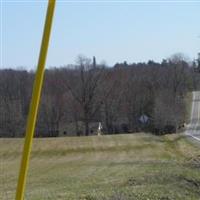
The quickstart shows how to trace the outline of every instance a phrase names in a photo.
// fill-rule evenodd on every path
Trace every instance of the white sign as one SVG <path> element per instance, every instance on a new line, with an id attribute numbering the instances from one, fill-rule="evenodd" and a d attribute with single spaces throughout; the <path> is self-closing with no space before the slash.
<path id="1" fill-rule="evenodd" d="M 145 124 L 149 121 L 149 117 L 143 114 L 139 119 L 141 123 Z"/>

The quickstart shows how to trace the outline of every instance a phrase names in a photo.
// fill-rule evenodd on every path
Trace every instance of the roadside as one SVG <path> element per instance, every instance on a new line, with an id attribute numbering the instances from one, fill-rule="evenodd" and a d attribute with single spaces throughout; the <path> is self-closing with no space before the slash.
<path id="1" fill-rule="evenodd" d="M 199 146 L 194 145 L 182 135 L 178 134 L 173 134 L 162 136 L 156 136 L 149 134 L 137 133 L 139 134 L 108 135 L 104 136 L 52 138 L 35 138 L 34 141 L 26 193 L 26 199 L 33 200 L 52 200 L 56 199 L 61 200 L 67 199 L 74 200 L 131 200 L 135 199 L 142 200 L 176 200 L 199 200 L 200 196 L 200 174 L 199 170 L 200 164 Z M 0 161 L 1 165 L 0 174 L 0 199 L 5 200 L 14 199 L 19 163 L 22 149 L 23 139 L 12 139 L 0 138 Z"/>

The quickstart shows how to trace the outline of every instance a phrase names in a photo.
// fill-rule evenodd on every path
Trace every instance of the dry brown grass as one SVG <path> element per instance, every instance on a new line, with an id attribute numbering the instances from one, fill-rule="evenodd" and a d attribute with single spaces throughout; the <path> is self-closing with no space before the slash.
<path id="1" fill-rule="evenodd" d="M 200 188 L 198 188 L 198 181 L 200 181 L 200 169 L 198 165 L 194 165 L 194 160 L 199 158 L 200 152 L 198 146 L 195 146 L 182 135 L 171 135 L 158 137 L 147 134 L 130 134 L 128 135 L 117 135 L 97 137 L 96 136 L 86 137 L 48 138 L 38 139 L 34 139 L 33 149 L 31 157 L 31 162 L 26 193 L 26 199 L 30 200 L 61 199 L 102 199 L 111 198 L 117 194 L 117 191 L 128 199 L 128 196 L 133 199 L 150 199 L 155 200 L 164 197 L 171 199 L 187 199 L 195 200 L 200 199 Z M 23 139 L 0 139 L 0 199 L 5 200 L 14 199 L 14 196 L 21 155 Z M 133 184 L 130 185 L 131 179 Z"/>

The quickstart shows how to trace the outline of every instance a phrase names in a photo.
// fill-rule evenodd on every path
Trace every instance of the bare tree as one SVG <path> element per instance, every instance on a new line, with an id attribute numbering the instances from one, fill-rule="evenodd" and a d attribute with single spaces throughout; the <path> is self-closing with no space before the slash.
<path id="1" fill-rule="evenodd" d="M 85 135 L 88 136 L 89 134 L 89 124 L 93 118 L 99 108 L 100 104 L 101 104 L 98 98 L 98 91 L 100 84 L 101 78 L 103 74 L 103 68 L 99 66 L 96 65 L 96 61 L 92 64 L 91 60 L 83 56 L 79 56 L 77 59 L 77 65 L 75 66 L 75 70 L 72 70 L 70 79 L 69 79 L 67 83 L 67 87 L 70 91 L 75 101 L 80 105 L 81 109 L 82 116 L 81 118 L 85 125 Z"/>

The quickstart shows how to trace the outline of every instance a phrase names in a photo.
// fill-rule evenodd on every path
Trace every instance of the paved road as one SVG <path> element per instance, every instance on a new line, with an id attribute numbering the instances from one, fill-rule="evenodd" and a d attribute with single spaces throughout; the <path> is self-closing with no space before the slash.
<path id="1" fill-rule="evenodd" d="M 190 123 L 187 127 L 186 132 L 186 134 L 199 141 L 200 143 L 200 92 L 195 91 L 194 93 L 193 91 L 193 98 L 192 105 L 191 118 Z"/>

